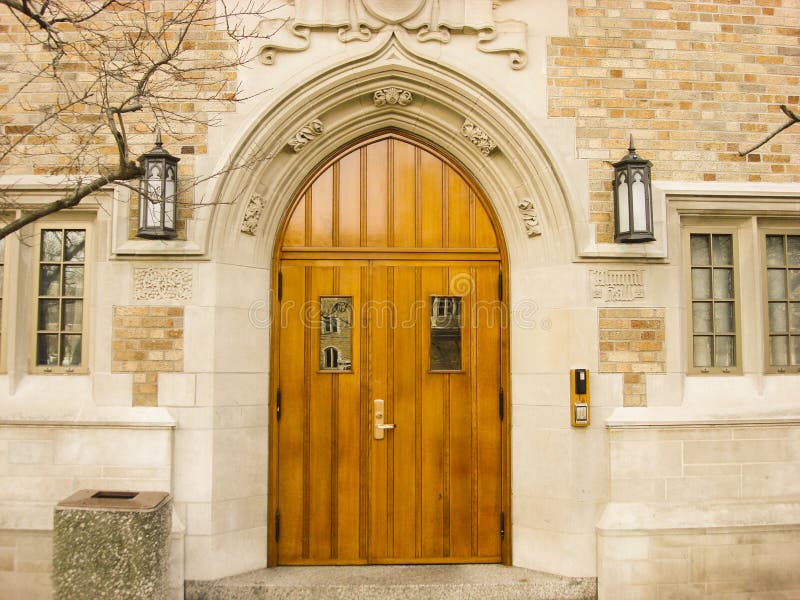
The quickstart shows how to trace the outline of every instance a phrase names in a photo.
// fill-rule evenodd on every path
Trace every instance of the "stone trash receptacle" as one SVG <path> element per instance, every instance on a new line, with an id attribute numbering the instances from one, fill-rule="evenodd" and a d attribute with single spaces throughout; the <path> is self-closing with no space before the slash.
<path id="1" fill-rule="evenodd" d="M 55 508 L 53 543 L 53 573 L 54 595 L 57 600 L 88 599 L 161 599 L 167 597 L 168 579 L 168 540 L 171 528 L 171 496 L 165 492 L 132 492 L 82 490 L 60 502 Z"/>

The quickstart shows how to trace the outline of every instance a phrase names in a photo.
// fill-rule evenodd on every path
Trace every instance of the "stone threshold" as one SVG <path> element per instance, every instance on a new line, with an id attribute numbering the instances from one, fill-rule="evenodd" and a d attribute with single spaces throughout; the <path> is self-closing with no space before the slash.
<path id="1" fill-rule="evenodd" d="M 497 565 L 433 565 L 417 566 L 405 565 L 391 566 L 360 566 L 280 567 L 265 569 L 213 581 L 186 581 L 185 588 L 185 600 L 248 600 L 253 599 L 306 600 L 495 600 L 595 600 L 597 596 L 597 578 L 569 578 L 520 568 Z"/>

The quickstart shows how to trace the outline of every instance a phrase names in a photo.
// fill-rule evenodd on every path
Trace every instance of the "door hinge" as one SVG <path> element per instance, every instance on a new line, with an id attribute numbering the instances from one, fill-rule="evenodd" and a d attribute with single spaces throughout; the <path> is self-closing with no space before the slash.
<path id="1" fill-rule="evenodd" d="M 276 416 L 277 420 L 281 420 L 282 397 L 280 388 L 278 388 L 276 392 Z"/>
<path id="2" fill-rule="evenodd" d="M 283 282 L 282 273 L 280 270 L 278 274 L 277 287 L 277 291 L 278 301 L 282 301 Z"/>
<path id="3" fill-rule="evenodd" d="M 504 418 L 505 408 L 504 395 L 504 391 L 502 387 L 501 387 L 499 391 L 499 414 L 501 422 Z"/>
<path id="4" fill-rule="evenodd" d="M 501 540 L 505 538 L 505 516 L 504 512 L 501 511 L 500 518 L 500 534 Z"/>
<path id="5" fill-rule="evenodd" d="M 280 515 L 279 511 L 276 510 L 275 517 L 275 523 L 274 527 L 275 533 L 275 542 L 279 542 L 280 534 Z"/>
<path id="6" fill-rule="evenodd" d="M 498 296 L 500 301 L 502 302 L 503 300 L 503 277 L 502 272 L 499 273 L 498 286 Z"/>

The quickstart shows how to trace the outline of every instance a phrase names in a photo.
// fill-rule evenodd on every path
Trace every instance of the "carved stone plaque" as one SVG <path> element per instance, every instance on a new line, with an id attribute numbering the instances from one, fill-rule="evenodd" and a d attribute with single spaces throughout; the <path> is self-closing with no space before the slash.
<path id="1" fill-rule="evenodd" d="M 135 300 L 165 300 L 182 301 L 191 300 L 192 294 L 192 269 L 181 267 L 134 267 L 133 273 L 134 295 Z"/>
<path id="2" fill-rule="evenodd" d="M 522 69 L 527 63 L 527 24 L 521 21 L 496 19 L 496 0 L 359 0 L 294 0 L 288 3 L 291 13 L 288 19 L 265 19 L 259 25 L 259 33 L 269 41 L 258 50 L 261 63 L 272 65 L 278 52 L 302 52 L 310 47 L 312 33 L 316 31 L 333 30 L 341 43 L 368 42 L 379 32 L 391 30 L 393 34 L 404 31 L 415 36 L 418 42 L 449 44 L 454 34 L 476 36 L 476 48 L 481 52 L 505 54 L 509 57 L 512 70 Z"/>
<path id="3" fill-rule="evenodd" d="M 590 270 L 590 279 L 593 299 L 605 302 L 631 302 L 645 297 L 644 270 L 598 269 Z"/>

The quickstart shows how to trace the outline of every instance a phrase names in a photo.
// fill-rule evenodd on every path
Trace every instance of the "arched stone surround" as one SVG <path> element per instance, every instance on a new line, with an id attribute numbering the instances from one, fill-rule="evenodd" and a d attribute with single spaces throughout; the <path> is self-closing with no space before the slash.
<path id="1" fill-rule="evenodd" d="M 254 324 L 253 315 L 267 316 L 273 245 L 284 213 L 303 183 L 326 158 L 358 138 L 389 128 L 417 136 L 460 162 L 492 202 L 506 240 L 510 275 L 511 309 L 541 283 L 573 262 L 588 232 L 585 164 L 563 149 L 572 145 L 571 123 L 537 121 L 475 81 L 434 62 L 418 58 L 391 40 L 382 48 L 312 77 L 267 101 L 218 155 L 223 156 L 214 171 L 252 159 L 250 168 L 232 169 L 218 179 L 206 197 L 212 204 L 205 219 L 197 220 L 196 239 L 210 260 L 203 268 L 209 274 L 202 286 L 208 301 L 195 317 L 209 333 L 197 336 L 197 343 L 211 342 L 214 352 L 198 369 L 207 371 L 209 405 L 244 404 L 256 408 L 259 419 L 268 414 L 269 326 L 263 321 Z M 205 501 L 210 505 L 201 533 L 194 539 L 191 522 L 187 529 L 187 579 L 214 578 L 265 566 L 268 528 L 272 523 L 266 507 L 266 421 L 262 421 L 243 438 L 228 421 L 215 419 L 208 442 L 211 454 L 206 470 L 210 482 Z M 522 526 L 514 529 L 512 557 L 514 564 L 571 575 L 593 575 L 594 526 L 582 536 L 580 558 L 561 568 L 573 538 L 559 534 L 530 536 Z M 515 386 L 514 376 L 529 377 L 531 367 L 530 344 L 541 344 L 545 330 L 515 331 L 512 318 L 510 397 L 515 428 L 522 423 L 526 435 L 512 436 L 512 511 L 530 512 L 530 505 L 517 507 L 518 482 L 530 481 L 529 473 L 519 470 L 534 451 L 523 438 L 530 438 L 530 417 L 516 419 L 516 405 L 531 392 L 532 379 Z M 487 155 L 461 131 L 466 119 L 475 124 L 498 145 Z M 411 93 L 412 102 L 375 104 L 374 91 L 394 87 Z M 519 208 L 526 200 L 533 205 L 542 235 L 529 235 L 525 219 L 532 216 Z M 187 316 L 187 346 L 192 344 L 192 316 Z M 250 459 L 242 462 L 240 444 L 249 447 Z M 298 152 L 288 143 L 295 138 L 301 141 Z M 315 120 L 305 135 L 295 136 Z M 522 344 L 515 351 L 515 332 Z M 559 377 L 549 366 L 547 377 Z M 532 495 L 530 482 L 522 493 Z M 224 468 L 238 460 L 237 469 Z M 182 471 L 178 453 L 176 472 Z"/>
<path id="2" fill-rule="evenodd" d="M 301 84 L 259 113 L 225 154 L 228 158 L 217 170 L 259 154 L 252 168 L 235 170 L 219 180 L 210 198 L 215 205 L 210 235 L 210 255 L 216 260 L 235 257 L 254 265 L 269 265 L 275 233 L 288 203 L 313 168 L 338 149 L 358 138 L 382 129 L 392 128 L 411 133 L 442 149 L 464 166 L 482 187 L 494 205 L 508 241 L 511 264 L 550 261 L 571 260 L 575 246 L 574 223 L 581 220 L 581 212 L 568 189 L 561 163 L 569 163 L 566 167 L 580 171 L 580 161 L 555 161 L 542 136 L 513 106 L 474 81 L 441 66 L 412 56 L 393 41 L 377 54 L 360 58 Z M 466 118 L 482 128 L 498 145 L 487 157 L 460 131 Z M 250 197 L 262 197 L 264 207 L 254 236 L 240 235 L 242 219 Z M 390 86 L 409 91 L 414 99 L 410 104 L 374 105 L 373 92 Z M 519 204 L 527 201 L 534 204 L 544 235 L 533 240 L 527 235 Z M 304 126 L 318 119 L 325 129 L 295 153 L 288 143 Z"/>

